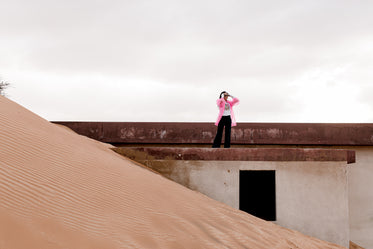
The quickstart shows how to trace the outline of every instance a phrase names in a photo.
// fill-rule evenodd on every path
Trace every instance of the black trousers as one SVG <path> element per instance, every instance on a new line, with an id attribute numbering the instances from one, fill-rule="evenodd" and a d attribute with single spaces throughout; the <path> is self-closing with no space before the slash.
<path id="1" fill-rule="evenodd" d="M 231 117 L 229 116 L 222 116 L 222 117 L 218 125 L 217 132 L 217 133 L 214 140 L 212 148 L 220 148 L 222 137 L 222 135 L 224 127 L 225 127 L 225 137 L 224 148 L 230 148 L 231 129 L 231 122 L 232 124 Z"/>

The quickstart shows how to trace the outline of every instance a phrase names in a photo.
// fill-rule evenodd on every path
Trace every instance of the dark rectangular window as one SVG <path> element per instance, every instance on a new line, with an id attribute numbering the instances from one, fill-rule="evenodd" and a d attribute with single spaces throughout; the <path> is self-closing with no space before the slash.
<path id="1" fill-rule="evenodd" d="M 246 170 L 244 171 L 240 171 L 239 188 L 239 209 L 241 210 L 268 221 L 276 221 L 276 199 L 275 176 L 275 170 Z"/>

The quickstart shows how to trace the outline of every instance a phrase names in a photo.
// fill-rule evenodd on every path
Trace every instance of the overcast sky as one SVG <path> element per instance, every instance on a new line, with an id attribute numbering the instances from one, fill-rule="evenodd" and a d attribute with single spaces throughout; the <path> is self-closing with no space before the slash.
<path id="1" fill-rule="evenodd" d="M 12 84 L 7 91 L 8 97 L 48 120 L 117 121 L 214 122 L 218 111 L 215 102 L 220 92 L 224 90 L 239 98 L 241 102 L 235 109 L 238 122 L 373 122 L 373 0 L 232 0 L 228 1 L 216 0 L 159 0 L 155 1 L 135 0 L 72 0 L 62 1 L 40 0 L 0 0 L 0 78 Z"/>

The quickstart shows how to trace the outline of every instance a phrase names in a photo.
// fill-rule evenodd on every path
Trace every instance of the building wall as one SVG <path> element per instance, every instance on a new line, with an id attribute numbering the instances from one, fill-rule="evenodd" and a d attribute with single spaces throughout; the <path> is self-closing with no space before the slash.
<path id="1" fill-rule="evenodd" d="M 354 150 L 356 154 L 356 162 L 349 167 L 348 182 L 349 213 L 350 231 L 350 240 L 362 247 L 368 249 L 373 249 L 373 146 L 277 146 L 271 145 L 273 146 L 254 146 L 259 148 L 268 147 L 282 148 L 307 147 L 326 149 L 343 149 Z"/>
<path id="2" fill-rule="evenodd" d="M 348 247 L 349 239 L 348 181 L 348 172 L 352 166 L 342 162 L 269 162 L 239 161 L 189 161 L 160 160 L 150 163 L 151 167 L 165 176 L 190 188 L 238 209 L 239 205 L 239 170 L 276 170 L 276 207 L 277 219 L 275 223 L 288 228 L 297 230 L 305 234 Z"/>
<path id="3" fill-rule="evenodd" d="M 373 249 L 373 147 L 369 146 L 353 147 L 347 147 L 356 151 L 356 163 L 351 167 L 349 177 L 349 195 L 350 217 L 350 240 L 367 249 Z"/>

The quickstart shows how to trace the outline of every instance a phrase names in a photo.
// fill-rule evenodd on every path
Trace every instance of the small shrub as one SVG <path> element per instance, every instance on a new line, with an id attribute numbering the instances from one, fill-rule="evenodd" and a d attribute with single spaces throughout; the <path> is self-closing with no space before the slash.
<path id="1" fill-rule="evenodd" d="M 0 84 L 0 95 L 6 96 L 5 95 L 5 90 L 9 85 L 9 83 L 7 82 L 1 81 Z"/>

